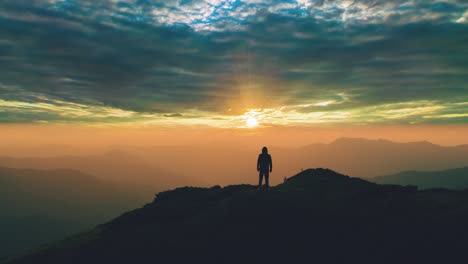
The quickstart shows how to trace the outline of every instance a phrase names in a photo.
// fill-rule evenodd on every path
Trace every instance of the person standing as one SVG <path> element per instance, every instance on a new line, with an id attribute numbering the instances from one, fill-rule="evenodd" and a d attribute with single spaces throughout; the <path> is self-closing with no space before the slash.
<path id="1" fill-rule="evenodd" d="M 265 179 L 265 189 L 269 189 L 269 175 L 272 171 L 272 160 L 271 156 L 268 152 L 267 146 L 262 148 L 262 153 L 260 154 L 259 155 L 257 163 L 257 170 L 259 173 L 259 181 L 258 190 L 262 189 L 262 183 L 264 177 Z"/>

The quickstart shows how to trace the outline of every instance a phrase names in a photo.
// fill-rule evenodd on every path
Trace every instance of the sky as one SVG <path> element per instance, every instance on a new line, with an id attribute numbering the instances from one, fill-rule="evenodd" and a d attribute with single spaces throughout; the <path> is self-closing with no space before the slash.
<path id="1" fill-rule="evenodd" d="M 287 130 L 314 128 L 338 129 L 345 126 L 347 130 L 392 126 L 397 129 L 414 126 L 440 129 L 465 131 L 468 124 L 468 2 L 461 0 L 287 0 L 227 0 L 3 0 L 0 4 L 0 124 L 4 127 L 20 124 L 129 127 L 172 128 L 204 127 L 221 129 L 272 128 Z M 468 142 L 466 136 L 456 143 Z"/>

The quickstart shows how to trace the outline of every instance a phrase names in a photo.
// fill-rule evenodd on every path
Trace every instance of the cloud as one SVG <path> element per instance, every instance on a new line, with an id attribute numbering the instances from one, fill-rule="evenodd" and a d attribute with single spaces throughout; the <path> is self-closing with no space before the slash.
<path id="1" fill-rule="evenodd" d="M 183 117 L 183 115 L 179 113 L 174 113 L 170 114 L 165 114 L 162 116 L 166 117 L 170 117 L 168 118 L 173 117 Z"/>
<path id="2" fill-rule="evenodd" d="M 305 122 L 367 122 L 363 117 L 374 121 L 403 122 L 459 122 L 467 111 L 467 105 L 454 105 L 468 100 L 468 71 L 466 45 L 468 25 L 465 21 L 468 4 L 463 1 L 432 1 L 412 0 L 298 1 L 257 0 L 253 1 L 184 0 L 170 1 L 149 0 L 101 1 L 42 0 L 8 1 L 0 7 L 0 99 L 3 103 L 1 122 L 24 122 L 40 120 L 59 121 L 94 121 L 131 122 L 157 118 L 178 120 L 203 123 L 203 119 L 210 115 L 227 122 L 236 116 L 236 126 L 242 126 L 242 116 L 251 109 L 283 109 L 277 119 L 271 119 L 272 124 L 285 117 L 286 122 L 297 124 L 300 118 Z M 437 102 L 442 108 L 423 105 L 379 111 L 383 116 L 365 115 L 367 110 L 388 105 L 400 106 L 415 102 Z M 66 117 L 57 113 L 69 106 Z M 116 111 L 115 117 L 105 111 Z"/>
<path id="3" fill-rule="evenodd" d="M 468 10 L 466 11 L 465 11 L 463 15 L 456 20 L 457 23 L 468 23 Z"/>

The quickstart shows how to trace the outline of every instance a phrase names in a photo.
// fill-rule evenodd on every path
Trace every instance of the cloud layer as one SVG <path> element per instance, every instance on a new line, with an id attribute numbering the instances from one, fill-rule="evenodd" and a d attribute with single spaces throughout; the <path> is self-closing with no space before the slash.
<path id="1" fill-rule="evenodd" d="M 43 0 L 8 0 L 0 6 L 0 122 L 98 122 L 115 123 L 124 122 L 199 124 L 219 126 L 241 126 L 246 115 L 257 115 L 266 124 L 278 125 L 329 123 L 463 123 L 468 121 L 468 22 L 466 1 L 401 1 L 360 0 L 352 1 L 303 0 L 293 1 L 261 0 L 244 1 L 192 0 L 166 1 L 159 0 L 97 1 Z"/>

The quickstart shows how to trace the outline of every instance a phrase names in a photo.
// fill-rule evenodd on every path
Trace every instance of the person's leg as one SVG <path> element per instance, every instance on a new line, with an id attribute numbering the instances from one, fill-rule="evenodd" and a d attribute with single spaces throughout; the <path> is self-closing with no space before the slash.
<path id="1" fill-rule="evenodd" d="M 259 173 L 259 181 L 258 188 L 260 189 L 262 186 L 263 177 L 263 173 L 261 170 Z"/>
<path id="2" fill-rule="evenodd" d="M 269 187 L 269 171 L 266 171 L 265 174 L 265 185 L 268 190 Z"/>

